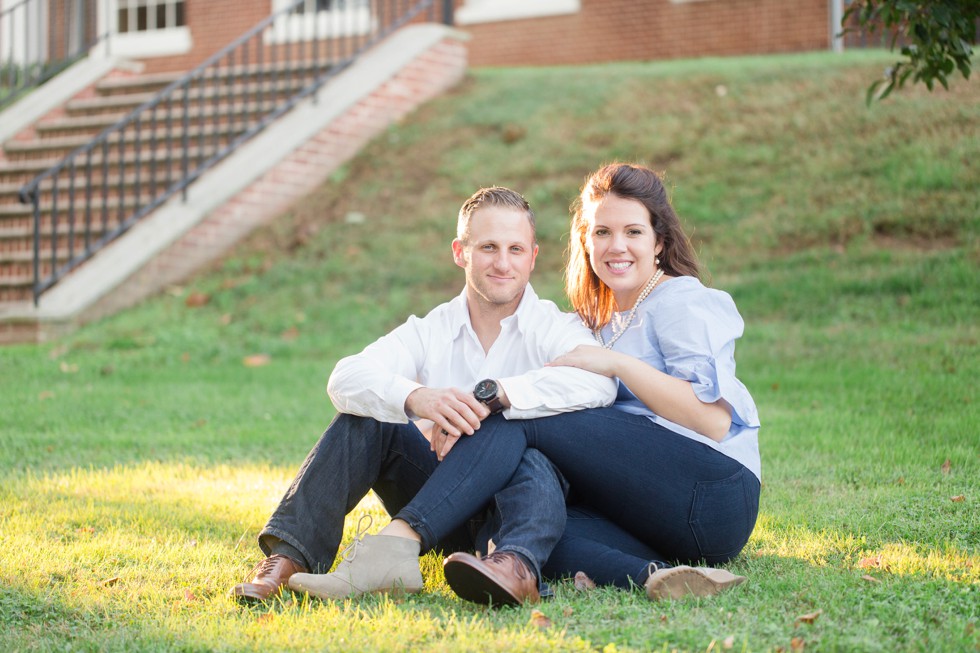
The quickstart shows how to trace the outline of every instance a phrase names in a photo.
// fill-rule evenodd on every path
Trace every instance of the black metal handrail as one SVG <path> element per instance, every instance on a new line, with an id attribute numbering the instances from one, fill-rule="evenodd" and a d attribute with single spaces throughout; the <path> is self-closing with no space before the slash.
<path id="1" fill-rule="evenodd" d="M 24 0 L 0 11 L 0 109 L 11 104 L 31 90 L 41 85 L 86 55 L 97 44 L 108 39 L 108 32 L 97 33 L 95 4 L 98 0 Z"/>
<path id="2" fill-rule="evenodd" d="M 298 0 L 276 12 L 138 107 L 21 188 L 20 202 L 33 205 L 34 243 L 34 302 L 59 280 L 177 193 L 182 192 L 205 172 L 350 65 L 359 55 L 395 30 L 423 14 L 431 22 L 439 12 L 443 21 L 452 23 L 452 0 L 443 0 L 440 13 L 436 0 L 332 0 L 327 11 L 311 11 L 317 3 L 313 0 Z M 42 274 L 41 238 L 50 239 L 50 261 L 47 274 Z"/>

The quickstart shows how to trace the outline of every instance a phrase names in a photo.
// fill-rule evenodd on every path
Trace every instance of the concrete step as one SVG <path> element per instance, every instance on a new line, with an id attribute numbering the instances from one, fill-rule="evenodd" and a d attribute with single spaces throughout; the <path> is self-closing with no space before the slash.
<path id="1" fill-rule="evenodd" d="M 101 113 L 54 118 L 35 125 L 35 130 L 40 140 L 44 140 L 82 135 L 93 138 L 103 130 L 113 126 L 129 115 L 128 113 Z M 232 104 L 222 104 L 218 106 L 191 104 L 186 111 L 190 128 L 215 125 L 216 117 L 225 122 L 229 116 L 241 120 L 256 120 L 275 107 L 271 102 L 261 104 L 240 102 Z M 168 115 L 162 110 L 155 114 L 148 114 L 141 121 L 142 129 L 152 129 L 155 120 L 159 131 L 164 131 Z M 183 108 L 180 113 L 169 116 L 175 132 L 183 126 Z M 130 125 L 126 129 L 135 130 L 135 125 Z"/>
<path id="2" fill-rule="evenodd" d="M 246 98 L 256 98 L 259 94 L 280 98 L 300 90 L 310 78 L 284 77 L 280 79 L 254 81 L 247 83 L 222 84 L 202 88 L 198 86 L 191 87 L 187 97 L 190 105 L 231 99 Z M 67 103 L 65 107 L 67 115 L 90 115 L 102 113 L 117 113 L 121 111 L 126 113 L 153 99 L 156 93 L 128 93 L 130 94 L 106 95 L 76 99 Z M 179 88 L 173 95 L 174 104 L 182 104 L 185 93 Z"/>
<path id="3" fill-rule="evenodd" d="M 178 149 L 186 132 L 189 143 L 198 143 L 202 140 L 217 139 L 223 143 L 243 133 L 252 125 L 251 121 L 236 121 L 231 123 L 215 125 L 193 126 L 185 132 L 181 126 L 175 124 L 169 132 L 165 128 L 137 130 L 133 128 L 120 133 L 111 134 L 106 141 L 95 146 L 92 153 L 106 151 L 111 158 L 113 149 L 118 154 L 121 145 L 124 152 L 131 152 L 137 143 L 147 150 L 156 142 L 158 148 L 166 145 L 168 139 L 174 140 L 174 150 Z M 74 135 L 24 141 L 8 142 L 5 147 L 8 160 L 8 169 L 14 163 L 36 159 L 49 159 L 55 157 L 59 160 L 79 148 L 89 144 L 93 139 L 86 135 Z M 84 165 L 85 157 L 80 157 L 77 165 Z"/>
<path id="4" fill-rule="evenodd" d="M 103 210 L 110 211 L 118 211 L 130 209 L 150 203 L 154 198 L 146 195 L 139 199 L 131 195 L 127 195 L 120 200 L 118 197 L 111 197 L 104 200 L 100 198 L 93 198 L 91 209 L 93 215 L 100 215 Z M 32 219 L 34 210 L 31 204 L 18 204 L 0 204 L 0 224 L 7 226 L 11 225 L 10 219 L 22 218 L 26 217 Z M 38 209 L 43 219 L 50 216 L 53 207 L 51 203 L 42 203 Z M 65 207 L 59 204 L 59 208 L 63 211 Z M 60 211 L 59 217 L 63 216 Z"/>
<path id="5" fill-rule="evenodd" d="M 310 61 L 278 61 L 237 65 L 209 69 L 201 75 L 208 85 L 217 80 L 230 80 L 234 83 L 239 83 L 245 80 L 283 80 L 303 76 L 311 77 L 328 71 L 332 64 Z M 108 96 L 123 95 L 135 93 L 158 92 L 182 76 L 183 72 L 171 73 L 146 74 L 129 77 L 116 77 L 102 80 L 96 84 L 95 90 L 99 95 Z M 194 79 L 189 86 L 195 86 L 198 82 Z"/>
<path id="6" fill-rule="evenodd" d="M 169 159 L 179 166 L 180 159 L 177 152 L 169 152 L 163 147 L 152 152 L 148 150 L 141 152 L 139 158 L 133 150 L 127 150 L 120 159 L 118 147 L 110 149 L 109 156 L 105 163 L 109 168 L 109 175 L 118 174 L 120 165 L 127 171 L 135 170 L 136 163 L 140 164 L 142 173 L 150 174 L 152 164 L 160 174 L 166 171 L 164 164 Z M 39 174 L 60 163 L 61 158 L 31 159 L 0 164 L 0 183 L 23 186 L 31 181 Z M 212 143 L 203 148 L 195 144 L 186 151 L 191 161 L 203 160 L 210 156 L 215 150 Z M 91 164 L 93 171 L 93 179 L 101 180 L 101 171 L 103 167 L 103 158 L 100 152 L 93 153 Z M 77 174 L 81 174 L 89 166 L 87 157 L 76 166 Z M 226 143 L 226 139 L 219 139 L 220 144 Z M 60 181 L 59 186 L 64 187 Z"/>
<path id="7" fill-rule="evenodd" d="M 76 203 L 90 195 L 94 198 L 104 195 L 112 196 L 132 191 L 139 185 L 141 189 L 156 192 L 162 190 L 167 185 L 168 173 L 171 183 L 177 179 L 180 173 L 181 163 L 177 159 L 168 171 L 162 164 L 156 165 L 148 164 L 141 166 L 139 173 L 131 172 L 121 175 L 115 167 L 110 167 L 110 172 L 103 185 L 102 166 L 93 166 L 93 173 L 90 179 L 80 173 L 73 178 L 60 179 L 58 188 L 63 201 L 69 201 L 73 188 Z M 24 183 L 4 182 L 0 184 L 0 205 L 20 202 L 20 190 L 24 187 Z M 40 182 L 40 198 L 42 202 L 50 201 L 55 181 L 49 177 Z M 206 150 L 209 154 L 214 150 Z"/>

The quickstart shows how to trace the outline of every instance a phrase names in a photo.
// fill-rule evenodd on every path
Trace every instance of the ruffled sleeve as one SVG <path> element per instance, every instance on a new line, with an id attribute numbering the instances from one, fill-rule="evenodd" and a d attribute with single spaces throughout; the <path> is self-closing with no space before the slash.
<path id="1" fill-rule="evenodd" d="M 732 408 L 733 431 L 736 426 L 759 427 L 759 418 L 755 403 L 747 389 L 735 376 L 734 342 L 743 334 L 744 323 L 730 295 L 722 291 L 706 288 L 698 283 L 673 294 L 649 316 L 650 331 L 647 335 L 658 342 L 666 373 L 691 382 L 696 396 L 705 403 L 712 403 L 723 398 Z"/>

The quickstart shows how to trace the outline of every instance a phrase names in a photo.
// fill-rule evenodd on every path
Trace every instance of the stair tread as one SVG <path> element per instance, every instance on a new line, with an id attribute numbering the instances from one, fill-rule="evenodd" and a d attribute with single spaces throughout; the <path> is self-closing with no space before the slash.
<path id="1" fill-rule="evenodd" d="M 180 78 L 184 74 L 184 70 L 175 72 L 147 73 L 134 76 L 120 77 L 116 77 L 100 80 L 96 85 L 96 90 L 111 90 L 125 88 L 131 88 L 153 84 L 161 84 L 165 86 L 170 83 Z"/>

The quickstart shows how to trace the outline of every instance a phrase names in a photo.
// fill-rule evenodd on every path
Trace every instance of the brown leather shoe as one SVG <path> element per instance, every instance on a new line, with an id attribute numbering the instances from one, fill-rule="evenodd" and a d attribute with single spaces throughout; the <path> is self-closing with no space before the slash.
<path id="1" fill-rule="evenodd" d="M 511 552 L 504 551 L 493 553 L 481 559 L 468 553 L 456 552 L 444 560 L 444 569 L 446 580 L 455 593 L 463 599 L 482 604 L 503 605 L 515 605 L 538 602 L 540 597 L 535 576 L 519 556 Z"/>
<path id="2" fill-rule="evenodd" d="M 232 588 L 230 595 L 241 601 L 263 601 L 280 592 L 282 588 L 293 574 L 306 571 L 305 567 L 288 557 L 280 554 L 275 554 L 261 561 L 253 570 L 253 577 L 250 582 L 238 584 Z"/>

